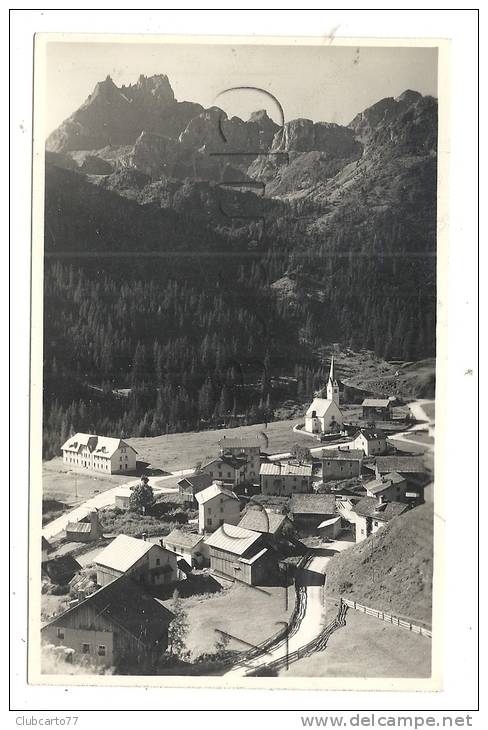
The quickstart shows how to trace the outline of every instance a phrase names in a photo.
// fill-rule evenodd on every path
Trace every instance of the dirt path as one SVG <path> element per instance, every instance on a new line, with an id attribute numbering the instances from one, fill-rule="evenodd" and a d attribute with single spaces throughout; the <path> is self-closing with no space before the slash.
<path id="1" fill-rule="evenodd" d="M 423 406 L 434 402 L 431 400 L 423 399 L 419 399 L 408 404 L 414 418 L 419 422 L 413 425 L 408 431 L 400 432 L 387 437 L 390 442 L 400 441 L 404 444 L 422 447 L 423 452 L 427 451 L 434 452 L 434 443 L 431 444 L 415 440 L 411 438 L 403 438 L 407 435 L 410 435 L 416 431 L 424 430 L 430 426 L 434 426 L 435 420 L 428 416 Z"/>

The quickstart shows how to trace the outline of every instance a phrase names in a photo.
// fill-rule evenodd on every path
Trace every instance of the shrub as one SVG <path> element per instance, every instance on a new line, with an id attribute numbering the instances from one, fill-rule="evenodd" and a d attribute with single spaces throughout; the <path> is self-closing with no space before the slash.
<path id="1" fill-rule="evenodd" d="M 47 592 L 51 594 L 52 595 L 65 595 L 69 594 L 70 590 L 70 588 L 69 584 L 63 585 L 57 585 L 53 584 Z"/>

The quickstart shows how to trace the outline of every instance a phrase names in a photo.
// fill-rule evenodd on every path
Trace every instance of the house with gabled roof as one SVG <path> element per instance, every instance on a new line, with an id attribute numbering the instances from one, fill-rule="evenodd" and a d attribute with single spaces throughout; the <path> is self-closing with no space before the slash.
<path id="1" fill-rule="evenodd" d="M 247 474 L 247 462 L 245 456 L 235 456 L 231 454 L 225 454 L 204 461 L 199 469 L 200 473 L 207 475 L 213 481 L 218 480 L 231 487 L 235 487 L 248 481 Z"/>
<path id="2" fill-rule="evenodd" d="M 171 584 L 178 579 L 177 556 L 160 545 L 146 540 L 124 535 L 118 535 L 110 544 L 97 554 L 94 560 L 98 585 L 105 586 L 123 575 L 129 576 L 138 583 L 151 587 Z"/>
<path id="3" fill-rule="evenodd" d="M 354 435 L 353 439 L 349 444 L 350 448 L 355 449 L 362 449 L 366 457 L 384 454 L 387 452 L 387 440 L 385 434 L 371 429 L 362 428 Z"/>
<path id="4" fill-rule="evenodd" d="M 249 506 L 237 526 L 262 533 L 270 534 L 275 536 L 281 534 L 285 528 L 293 528 L 291 520 L 284 514 L 273 511 L 273 510 L 255 506 Z"/>
<path id="5" fill-rule="evenodd" d="M 88 596 L 83 600 L 41 627 L 41 639 L 43 644 L 66 647 L 71 650 L 77 659 L 86 659 L 101 666 L 117 668 L 126 661 L 150 669 L 168 646 L 168 628 L 174 615 L 128 576 L 123 575 Z"/>
<path id="6" fill-rule="evenodd" d="M 367 496 L 362 498 L 353 506 L 355 527 L 355 535 L 357 543 L 367 538 L 370 534 L 374 534 L 379 529 L 394 518 L 399 516 L 410 509 L 409 505 L 401 502 L 393 501 L 387 501 L 380 495 L 376 497 Z"/>
<path id="7" fill-rule="evenodd" d="M 205 542 L 209 550 L 210 568 L 219 575 L 237 582 L 243 582 L 249 585 L 257 585 L 267 581 L 277 565 L 277 555 L 267 544 L 263 534 L 259 532 L 224 523 L 211 535 L 206 538 Z"/>
<path id="8" fill-rule="evenodd" d="M 290 513 L 292 517 L 295 528 L 302 534 L 315 534 L 319 524 L 326 520 L 331 519 L 337 516 L 336 507 L 336 500 L 334 494 L 294 494 L 291 499 L 290 508 Z"/>
<path id="9" fill-rule="evenodd" d="M 365 398 L 362 403 L 362 417 L 364 420 L 377 421 L 375 420 L 385 421 L 390 420 L 392 416 L 392 399 L 388 398 Z"/>
<path id="10" fill-rule="evenodd" d="M 362 449 L 340 448 L 334 449 L 323 449 L 321 459 L 322 477 L 323 481 L 334 480 L 349 479 L 354 477 L 358 477 L 361 475 L 364 453 Z"/>
<path id="11" fill-rule="evenodd" d="M 190 567 L 201 567 L 208 559 L 208 550 L 205 544 L 203 535 L 202 534 L 180 529 L 173 529 L 166 537 L 162 538 L 161 543 L 165 549 L 175 553 L 179 558 L 183 558 Z"/>
<path id="12" fill-rule="evenodd" d="M 135 471 L 137 458 L 137 453 L 135 449 L 120 438 L 106 437 L 78 432 L 66 440 L 62 447 L 63 463 L 72 468 L 81 468 L 109 474 L 123 474 Z"/>
<path id="13" fill-rule="evenodd" d="M 199 519 L 198 524 L 200 533 L 211 533 L 224 523 L 235 525 L 239 522 L 240 516 L 240 501 L 238 496 L 231 490 L 227 488 L 220 482 L 214 482 L 212 485 L 201 491 L 195 496 L 199 506 Z"/>
<path id="14" fill-rule="evenodd" d="M 191 475 L 183 477 L 177 484 L 180 496 L 183 502 L 192 506 L 197 506 L 196 495 L 198 493 L 212 484 L 214 480 L 213 476 L 199 471 Z"/>
<path id="15" fill-rule="evenodd" d="M 244 465 L 244 480 L 253 483 L 258 479 L 260 464 L 261 444 L 256 436 L 240 437 L 234 437 L 224 436 L 218 443 L 220 456 L 227 457 L 233 457 L 242 461 Z"/>
<path id="16" fill-rule="evenodd" d="M 424 503 L 424 492 L 426 484 L 430 481 L 431 477 L 426 469 L 422 455 L 394 455 L 390 456 L 377 456 L 372 463 L 365 464 L 366 469 L 375 473 L 376 477 L 380 476 L 387 479 L 393 472 L 399 475 L 406 480 L 406 488 L 403 500 L 416 505 Z"/>
<path id="17" fill-rule="evenodd" d="M 103 537 L 103 529 L 96 510 L 92 510 L 87 516 L 78 521 L 67 523 L 65 530 L 67 540 L 78 542 L 93 542 Z"/>

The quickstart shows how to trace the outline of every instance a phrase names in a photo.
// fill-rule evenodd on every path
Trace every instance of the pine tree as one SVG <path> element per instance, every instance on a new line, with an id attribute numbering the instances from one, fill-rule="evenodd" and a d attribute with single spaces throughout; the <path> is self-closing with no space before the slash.
<path id="1" fill-rule="evenodd" d="M 170 623 L 168 631 L 168 640 L 170 653 L 180 657 L 184 655 L 186 647 L 185 642 L 189 627 L 187 614 L 184 608 L 177 589 L 175 589 L 173 595 L 173 601 L 171 606 L 171 610 L 174 615 L 174 619 Z"/>

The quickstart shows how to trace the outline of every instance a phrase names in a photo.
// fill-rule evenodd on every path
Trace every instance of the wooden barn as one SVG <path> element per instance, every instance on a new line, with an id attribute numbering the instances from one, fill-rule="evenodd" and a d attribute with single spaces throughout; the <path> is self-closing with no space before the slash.
<path id="1" fill-rule="evenodd" d="M 335 495 L 329 494 L 307 494 L 299 495 L 297 494 L 292 496 L 290 508 L 296 530 L 303 535 L 319 534 L 317 530 L 320 524 L 337 516 Z"/>
<path id="2" fill-rule="evenodd" d="M 123 576 L 90 595 L 85 599 L 40 628 L 42 643 L 72 649 L 77 659 L 85 658 L 96 664 L 108 667 L 117 667 L 125 662 L 135 665 L 150 668 L 168 646 L 168 627 L 174 615 L 127 577 Z"/>
<path id="3" fill-rule="evenodd" d="M 66 537 L 68 541 L 83 542 L 90 542 L 95 541 L 103 537 L 103 529 L 99 520 L 97 511 L 95 510 L 81 520 L 76 522 L 68 522 L 66 526 Z"/>
<path id="4" fill-rule="evenodd" d="M 388 398 L 384 399 L 374 398 L 366 398 L 362 404 L 362 416 L 363 420 L 374 422 L 377 421 L 387 421 L 392 419 L 392 401 Z"/>

